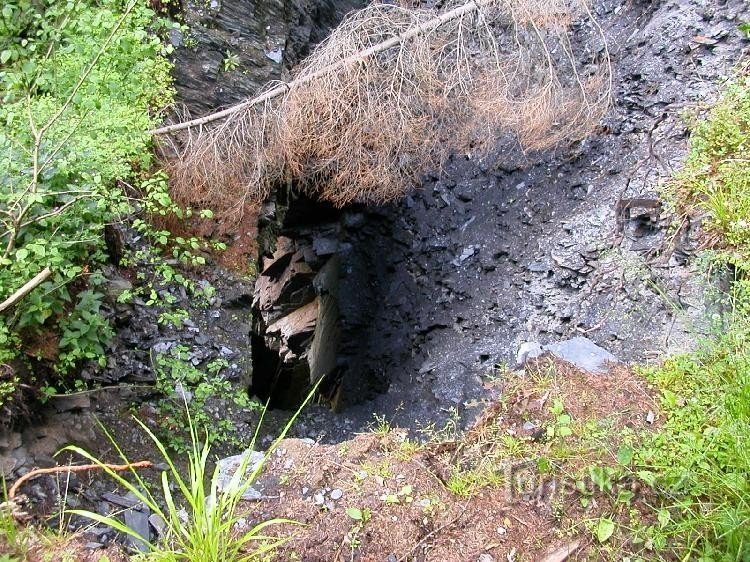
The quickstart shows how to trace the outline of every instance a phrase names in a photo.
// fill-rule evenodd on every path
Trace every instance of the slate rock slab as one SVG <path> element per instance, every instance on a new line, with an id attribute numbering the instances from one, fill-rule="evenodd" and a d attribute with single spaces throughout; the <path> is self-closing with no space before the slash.
<path id="1" fill-rule="evenodd" d="M 608 364 L 620 363 L 616 356 L 587 338 L 581 336 L 548 345 L 541 345 L 536 342 L 525 342 L 519 348 L 517 355 L 517 361 L 519 365 L 523 365 L 529 360 L 540 356 L 546 352 L 551 354 L 560 359 L 569 363 L 582 370 L 595 374 L 606 374 L 608 370 Z"/>
<path id="2" fill-rule="evenodd" d="M 548 351 L 560 359 L 568 362 L 583 370 L 596 374 L 604 374 L 608 371 L 607 366 L 608 363 L 618 363 L 618 359 L 611 353 L 605 349 L 599 346 L 589 339 L 584 337 L 575 337 L 571 339 L 543 347 Z"/>
<path id="3" fill-rule="evenodd" d="M 217 466 L 219 471 L 218 478 L 218 490 L 222 492 L 228 490 L 232 479 L 234 475 L 239 469 L 244 459 L 248 454 L 247 467 L 245 475 L 248 479 L 263 462 L 266 456 L 262 453 L 257 451 L 248 451 L 245 453 L 224 458 L 217 461 Z M 261 499 L 262 495 L 259 491 L 252 487 L 248 487 L 242 495 L 242 499 L 250 501 Z"/>

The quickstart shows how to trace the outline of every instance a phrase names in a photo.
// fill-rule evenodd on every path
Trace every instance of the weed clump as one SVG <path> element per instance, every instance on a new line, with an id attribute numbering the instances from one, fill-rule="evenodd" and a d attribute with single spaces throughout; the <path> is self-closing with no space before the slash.
<path id="1" fill-rule="evenodd" d="M 684 211 L 698 210 L 708 214 L 708 219 L 704 225 L 709 235 L 708 244 L 726 250 L 726 256 L 740 266 L 750 257 L 750 143 L 750 73 L 746 67 L 737 79 L 730 85 L 705 119 L 701 121 L 693 128 L 689 155 L 683 169 L 678 175 L 672 189 L 672 195 L 681 205 Z"/>

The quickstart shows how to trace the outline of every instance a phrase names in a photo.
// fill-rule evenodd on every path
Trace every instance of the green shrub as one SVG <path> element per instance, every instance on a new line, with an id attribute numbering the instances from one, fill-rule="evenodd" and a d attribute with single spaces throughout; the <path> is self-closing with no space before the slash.
<path id="1" fill-rule="evenodd" d="M 117 180 L 147 174 L 153 163 L 148 130 L 158 122 L 157 110 L 172 101 L 170 64 L 164 56 L 168 51 L 157 34 L 167 25 L 157 20 L 145 0 L 82 0 L 78 2 L 50 0 L 9 0 L 0 11 L 0 173 L 0 302 L 48 266 L 53 274 L 17 304 L 0 315 L 0 361 L 7 364 L 18 357 L 22 344 L 42 332 L 46 340 L 59 338 L 60 359 L 55 368 L 64 375 L 85 359 L 103 360 L 106 343 L 112 332 L 98 312 L 102 302 L 101 277 L 96 270 L 106 258 L 103 228 L 131 209 Z"/>

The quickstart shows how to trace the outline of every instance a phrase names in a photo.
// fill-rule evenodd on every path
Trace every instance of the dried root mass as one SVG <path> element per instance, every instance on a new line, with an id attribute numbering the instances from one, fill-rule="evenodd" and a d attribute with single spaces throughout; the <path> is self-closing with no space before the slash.
<path id="1" fill-rule="evenodd" d="M 208 205 L 230 215 L 264 199 L 278 182 L 292 181 L 300 189 L 341 206 L 351 202 L 379 203 L 399 198 L 426 171 L 437 166 L 449 151 L 492 145 L 500 138 L 515 137 L 525 149 L 542 149 L 585 136 L 608 108 L 611 74 L 605 41 L 583 0 L 477 0 L 464 6 L 448 5 L 437 11 L 376 4 L 349 16 L 297 70 L 289 87 L 267 86 L 278 96 L 268 96 L 260 103 L 249 102 L 217 125 L 192 128 L 169 140 L 174 155 L 169 161 L 175 198 L 185 203 Z"/>

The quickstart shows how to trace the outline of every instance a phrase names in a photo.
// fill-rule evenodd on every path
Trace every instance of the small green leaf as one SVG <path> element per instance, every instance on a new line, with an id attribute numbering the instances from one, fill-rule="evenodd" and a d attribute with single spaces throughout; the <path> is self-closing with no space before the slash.
<path id="1" fill-rule="evenodd" d="M 8 50 L 3 50 L 0 54 L 0 64 L 4 64 L 8 62 L 9 61 L 12 55 L 12 51 Z"/>
<path id="2" fill-rule="evenodd" d="M 668 510 L 664 509 L 660 509 L 657 514 L 657 518 L 659 522 L 661 528 L 665 528 L 672 518 Z"/>
<path id="3" fill-rule="evenodd" d="M 357 508 L 347 508 L 346 511 L 347 515 L 351 518 L 355 520 L 360 521 L 363 519 L 363 515 L 361 510 Z"/>
<path id="4" fill-rule="evenodd" d="M 566 437 L 572 435 L 572 429 L 566 426 L 562 426 L 558 428 L 557 427 L 557 432 L 560 437 Z"/>
<path id="5" fill-rule="evenodd" d="M 615 523 L 611 519 L 605 518 L 601 518 L 598 523 L 596 529 L 596 537 L 599 542 L 602 543 L 606 542 L 613 534 L 615 529 Z"/>
<path id="6" fill-rule="evenodd" d="M 619 448 L 617 455 L 617 460 L 619 464 L 625 466 L 629 465 L 632 461 L 633 457 L 633 448 L 624 445 Z"/>

